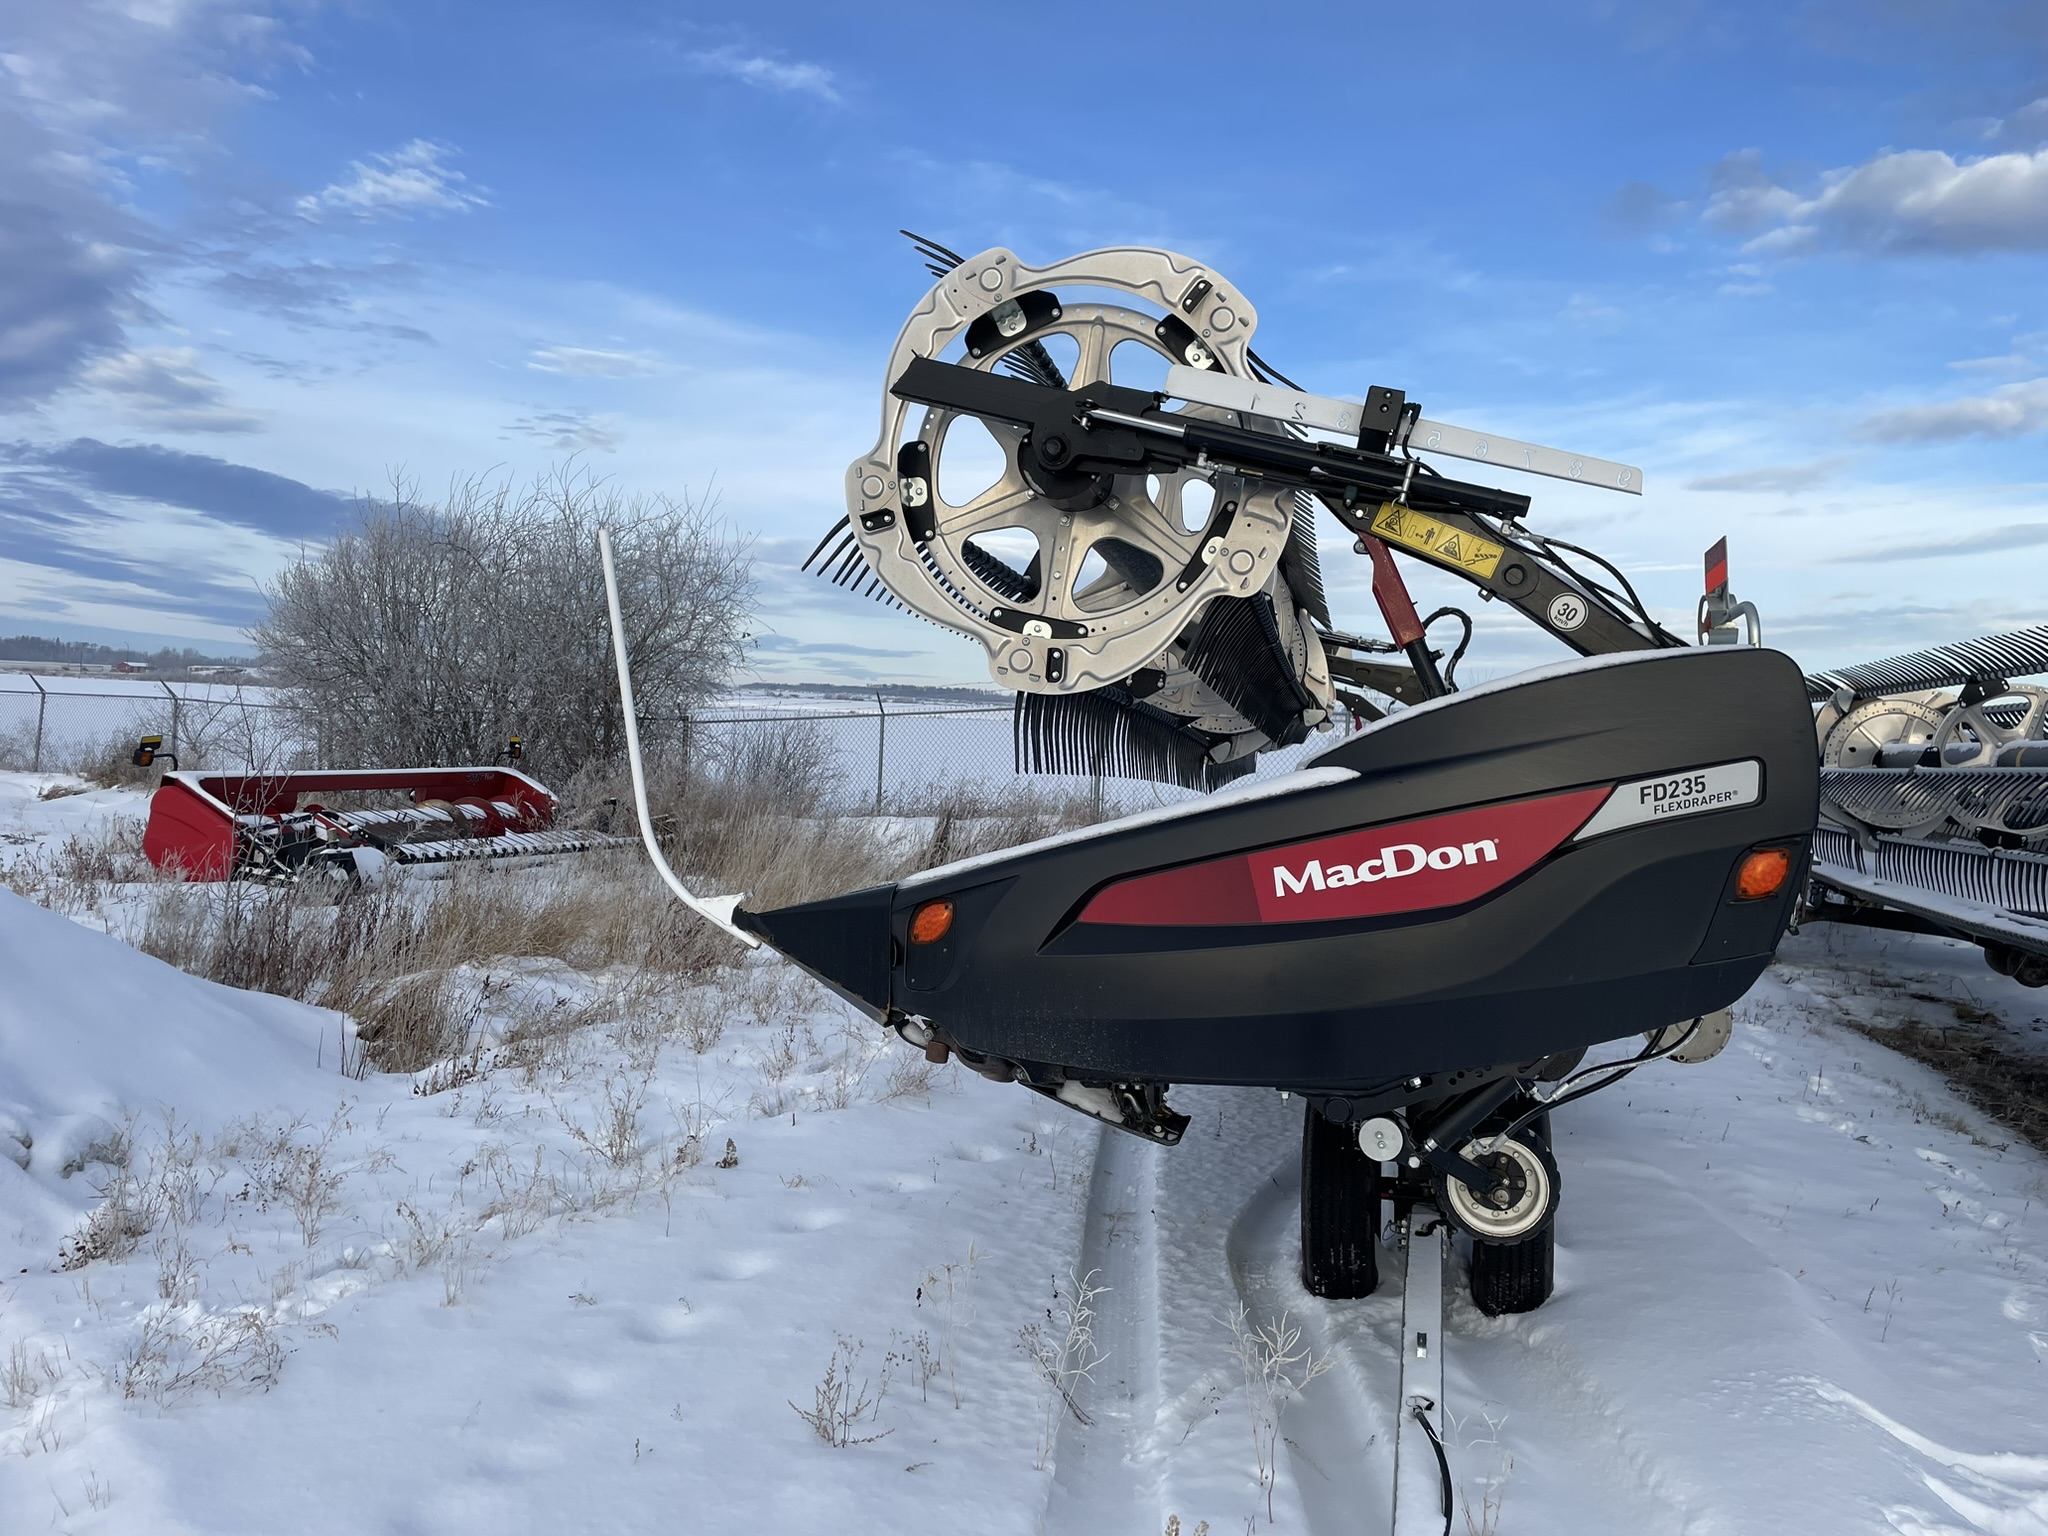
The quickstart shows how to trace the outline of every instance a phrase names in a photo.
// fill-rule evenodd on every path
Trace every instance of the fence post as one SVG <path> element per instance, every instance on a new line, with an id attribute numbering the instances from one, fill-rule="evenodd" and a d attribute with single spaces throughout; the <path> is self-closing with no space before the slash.
<path id="1" fill-rule="evenodd" d="M 169 734 L 169 752 L 173 759 L 177 759 L 179 752 L 179 741 L 181 700 L 168 683 L 159 681 L 161 686 L 171 701 L 171 716 Z"/>
<path id="2" fill-rule="evenodd" d="M 886 708 L 879 689 L 876 693 L 878 732 L 877 761 L 874 815 L 882 815 L 883 807 L 886 731 Z"/>
<path id="3" fill-rule="evenodd" d="M 42 761 L 47 695 L 38 678 L 31 674 L 30 679 L 38 691 L 38 715 L 35 738 L 32 771 L 39 774 L 42 770 Z"/>

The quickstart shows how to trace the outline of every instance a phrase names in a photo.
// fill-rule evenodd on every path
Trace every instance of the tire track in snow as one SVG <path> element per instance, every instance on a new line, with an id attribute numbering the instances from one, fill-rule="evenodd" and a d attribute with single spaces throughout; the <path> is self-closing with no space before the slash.
<path id="1" fill-rule="evenodd" d="M 1292 1482 L 1310 1531 L 1320 1536 L 1356 1536 L 1386 1529 L 1391 1513 L 1393 1410 L 1398 1381 L 1392 1330 L 1382 1343 L 1364 1335 L 1343 1336 L 1328 1326 L 1333 1305 L 1312 1297 L 1300 1283 L 1296 1262 L 1300 1172 L 1298 1155 L 1280 1166 L 1237 1213 L 1225 1244 L 1232 1282 L 1254 1325 L 1284 1314 L 1302 1329 L 1302 1341 L 1318 1358 L 1329 1357 L 1332 1369 L 1308 1385 L 1282 1415 L 1280 1429 Z M 1379 1292 L 1370 1301 L 1333 1304 L 1380 1313 L 1390 1292 L 1394 1299 L 1389 1329 L 1398 1329 L 1399 1276 L 1383 1276 Z"/>
<path id="2" fill-rule="evenodd" d="M 1254 1321 L 1286 1312 L 1302 1329 L 1304 1342 L 1333 1368 L 1308 1386 L 1281 1420 L 1292 1482 L 1309 1529 L 1319 1536 L 1382 1532 L 1390 1524 L 1399 1370 L 1397 1355 L 1407 1251 L 1382 1246 L 1380 1284 L 1371 1298 L 1333 1302 L 1310 1296 L 1298 1277 L 1299 1158 L 1276 1169 L 1236 1216 L 1226 1245 L 1232 1278 Z M 1578 1489 L 1571 1511 L 1556 1524 L 1524 1503 L 1511 1512 L 1511 1529 L 1583 1531 L 1689 1530 L 1688 1513 L 1667 1495 L 1657 1454 L 1630 1434 L 1615 1404 L 1570 1345 L 1568 1331 L 1538 1313 L 1526 1318 L 1486 1319 L 1470 1302 L 1462 1263 L 1454 1262 L 1445 1284 L 1446 1401 L 1454 1422 L 1449 1448 L 1458 1506 L 1456 1528 L 1464 1529 L 1466 1499 L 1478 1500 L 1483 1480 L 1498 1469 L 1496 1446 L 1470 1443 L 1474 1433 L 1485 1434 L 1480 1409 L 1506 1400 L 1541 1403 L 1546 1430 L 1532 1448 L 1561 1464 L 1562 1480 Z M 1523 1349 L 1500 1349 L 1505 1336 L 1523 1338 Z M 1510 1502 L 1515 1490 L 1511 1476 L 1503 1487 Z"/>
<path id="3" fill-rule="evenodd" d="M 1077 1267 L 1079 1277 L 1104 1288 L 1095 1300 L 1094 1343 L 1103 1358 L 1088 1380 L 1080 1381 L 1073 1396 L 1090 1423 L 1064 1413 L 1057 1434 L 1053 1477 L 1041 1528 L 1051 1536 L 1104 1536 L 1108 1533 L 1148 1532 L 1159 1528 L 1159 1469 L 1149 1453 L 1159 1391 L 1158 1246 L 1155 1213 L 1159 1148 L 1106 1126 L 1100 1130 Z"/>

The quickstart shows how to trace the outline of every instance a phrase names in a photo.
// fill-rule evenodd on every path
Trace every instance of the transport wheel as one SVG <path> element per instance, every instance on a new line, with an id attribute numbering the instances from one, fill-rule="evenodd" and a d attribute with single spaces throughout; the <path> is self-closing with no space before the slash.
<path id="1" fill-rule="evenodd" d="M 1311 1106 L 1305 1106 L 1301 1180 L 1301 1275 L 1309 1293 L 1331 1299 L 1355 1299 L 1371 1295 L 1378 1283 L 1378 1235 L 1381 1190 L 1379 1168 L 1359 1148 L 1355 1127 L 1329 1122 Z"/>
<path id="2" fill-rule="evenodd" d="M 1534 1311 L 1549 1299 L 1554 1289 L 1555 1227 L 1552 1221 L 1534 1235 L 1512 1244 L 1473 1242 L 1470 1283 L 1474 1303 L 1484 1315 L 1496 1316 Z M 1550 1126 L 1547 1113 L 1528 1127 L 1548 1146 Z"/>

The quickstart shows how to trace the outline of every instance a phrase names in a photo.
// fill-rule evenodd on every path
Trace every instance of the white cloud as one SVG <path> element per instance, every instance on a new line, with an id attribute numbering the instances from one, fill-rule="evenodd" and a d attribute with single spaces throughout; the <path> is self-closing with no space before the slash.
<path id="1" fill-rule="evenodd" d="M 169 431 L 238 433 L 262 430 L 260 419 L 229 404 L 226 388 L 199 367 L 192 348 L 143 347 L 100 358 L 83 370 L 83 384 L 115 397 L 129 413 L 151 427 Z"/>
<path id="2" fill-rule="evenodd" d="M 623 435 L 600 425 L 596 419 L 581 411 L 554 411 L 520 418 L 508 424 L 507 431 L 538 440 L 555 451 L 569 453 L 592 450 L 610 453 L 624 440 Z"/>
<path id="3" fill-rule="evenodd" d="M 1811 490 L 1829 481 L 1845 461 L 1838 458 L 1799 464 L 1769 465 L 1747 470 L 1696 479 L 1686 482 L 1686 489 L 1710 492 L 1772 492 L 1789 493 Z"/>
<path id="4" fill-rule="evenodd" d="M 1610 332 L 1622 325 L 1627 317 L 1621 308 L 1603 302 L 1582 293 L 1574 293 L 1559 316 L 1568 325 Z"/>
<path id="5" fill-rule="evenodd" d="M 0 52 L 0 248 L 0 409 L 37 408 L 78 380 L 90 359 L 119 350 L 129 327 L 149 311 L 149 272 L 184 260 L 184 240 L 154 227 L 134 191 L 140 167 L 152 176 L 183 174 L 219 156 L 215 125 L 261 93 L 256 79 L 306 58 L 270 12 L 288 0 L 65 0 L 56 4 L 6 5 Z"/>
<path id="6" fill-rule="evenodd" d="M 1985 139 L 1996 142 L 2038 144 L 2048 137 L 2048 97 L 2042 97 L 2029 103 L 2003 119 L 1992 120 L 1982 133 Z"/>
<path id="7" fill-rule="evenodd" d="M 657 360 L 645 354 L 568 346 L 553 346 L 533 350 L 527 367 L 540 371 L 577 377 L 618 378 L 653 375 L 659 371 Z"/>
<path id="8" fill-rule="evenodd" d="M 1790 256 L 1830 248 L 1870 251 L 1919 251 L 1966 254 L 1997 250 L 2048 250 L 2048 149 L 1958 160 L 1939 150 L 1886 151 L 1859 165 L 1827 172 L 1813 196 L 1802 196 L 1766 175 L 1754 150 L 1732 155 L 1716 167 L 1705 219 L 1729 233 L 1750 235 L 1746 251 Z"/>
<path id="9" fill-rule="evenodd" d="M 2039 378 L 2000 387 L 1986 394 L 1920 406 L 1905 407 L 1873 414 L 1858 425 L 1858 436 L 1874 441 L 1891 442 L 1932 441 L 1976 436 L 1999 438 L 2022 436 L 2048 429 L 2048 379 Z"/>
<path id="10" fill-rule="evenodd" d="M 778 93 L 810 95 L 829 103 L 838 103 L 841 99 L 831 71 L 820 65 L 808 62 L 785 62 L 758 55 L 750 55 L 735 47 L 728 46 L 689 55 L 690 61 L 702 70 L 723 75 L 753 87 Z"/>
<path id="11" fill-rule="evenodd" d="M 451 146 L 417 138 L 392 153 L 372 155 L 368 161 L 351 161 L 352 179 L 332 183 L 318 193 L 299 198 L 295 206 L 302 217 L 317 220 L 324 211 L 335 211 L 364 220 L 426 212 L 462 212 L 488 204 L 488 196 L 465 187 L 466 177 L 443 163 L 444 158 L 457 152 Z"/>

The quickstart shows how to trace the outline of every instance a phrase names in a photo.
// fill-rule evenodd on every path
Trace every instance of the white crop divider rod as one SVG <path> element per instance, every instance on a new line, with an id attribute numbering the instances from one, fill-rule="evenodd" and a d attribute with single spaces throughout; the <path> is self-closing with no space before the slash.
<path id="1" fill-rule="evenodd" d="M 1432 1206 L 1417 1204 L 1408 1218 L 1406 1281 L 1404 1285 L 1392 1536 L 1450 1536 L 1453 1512 L 1453 1491 L 1442 1439 L 1444 1424 L 1443 1278 L 1448 1255 L 1449 1225 Z"/>
<path id="2" fill-rule="evenodd" d="M 882 693 L 877 689 L 875 696 L 877 707 L 878 738 L 874 814 L 879 817 L 883 812 L 886 739 L 886 709 Z"/>
<path id="3" fill-rule="evenodd" d="M 684 905 L 749 948 L 757 948 L 761 940 L 734 925 L 733 914 L 743 897 L 738 895 L 708 898 L 697 897 L 678 878 L 663 855 L 654 832 L 647 793 L 627 649 L 609 530 L 600 529 L 598 539 L 606 590 L 609 622 L 619 685 L 625 735 L 638 821 L 645 847 L 658 873 Z"/>

